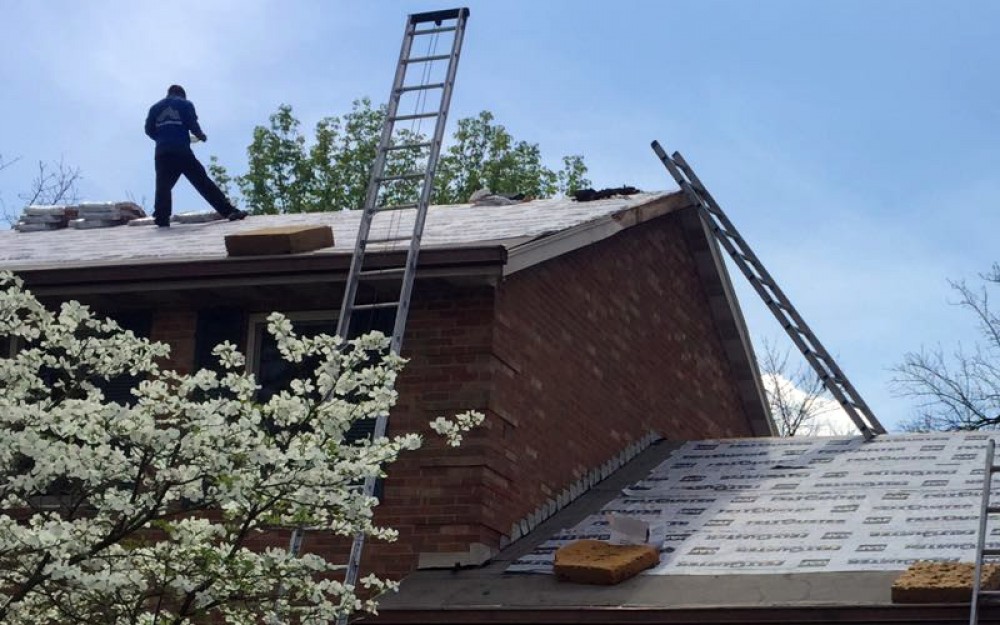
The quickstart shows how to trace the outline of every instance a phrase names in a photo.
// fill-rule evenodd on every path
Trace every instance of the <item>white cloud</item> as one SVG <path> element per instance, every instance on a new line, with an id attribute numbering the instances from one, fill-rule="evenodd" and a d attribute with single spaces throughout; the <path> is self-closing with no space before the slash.
<path id="1" fill-rule="evenodd" d="M 858 430 L 851 419 L 836 400 L 828 397 L 815 397 L 810 412 L 815 416 L 807 421 L 799 430 L 797 435 L 804 436 L 843 436 L 858 435 Z M 797 406 L 808 400 L 811 396 L 808 392 L 799 387 L 791 380 L 780 374 L 762 374 L 762 380 L 767 394 L 781 393 L 788 405 Z M 772 409 L 773 416 L 777 419 L 776 411 Z"/>

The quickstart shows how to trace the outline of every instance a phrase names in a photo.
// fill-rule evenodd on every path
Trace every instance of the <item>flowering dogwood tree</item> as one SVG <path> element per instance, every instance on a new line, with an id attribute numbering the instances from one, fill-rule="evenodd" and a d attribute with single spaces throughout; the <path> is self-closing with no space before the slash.
<path id="1" fill-rule="evenodd" d="M 229 343 L 214 348 L 221 370 L 181 375 L 158 365 L 170 347 L 140 338 L 72 301 L 56 312 L 47 311 L 10 273 L 0 273 L 0 337 L 13 337 L 22 347 L 13 358 L 0 359 L 0 622 L 10 625 L 84 623 L 183 624 L 211 618 L 227 623 L 252 625 L 267 621 L 323 624 L 358 610 L 375 610 L 374 596 L 394 585 L 370 575 L 361 581 L 365 593 L 337 581 L 341 566 L 312 553 L 294 557 L 282 548 L 253 548 L 253 541 L 270 529 L 302 526 L 346 536 L 357 534 L 393 541 L 396 531 L 373 524 L 373 500 L 358 487 L 368 476 L 378 476 L 401 452 L 418 448 L 422 440 L 415 434 L 350 442 L 344 437 L 354 422 L 387 413 L 397 399 L 392 385 L 405 361 L 387 351 L 388 339 L 376 333 L 343 344 L 338 336 L 297 337 L 288 319 L 275 313 L 268 325 L 285 360 L 317 364 L 312 372 L 262 404 L 255 401 L 256 379 L 245 371 L 243 356 Z M 103 396 L 99 382 L 125 374 L 139 377 L 132 406 L 110 402 Z M 431 426 L 454 444 L 484 417 L 468 412 L 452 420 L 439 418 Z"/>

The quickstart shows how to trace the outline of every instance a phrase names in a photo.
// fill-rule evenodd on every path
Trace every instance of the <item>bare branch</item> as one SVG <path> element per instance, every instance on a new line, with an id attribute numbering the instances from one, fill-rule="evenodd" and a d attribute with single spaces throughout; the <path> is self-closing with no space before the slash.
<path id="1" fill-rule="evenodd" d="M 822 382 L 812 369 L 801 365 L 793 370 L 789 363 L 789 350 L 781 351 L 770 341 L 765 340 L 760 365 L 766 393 L 780 436 L 810 435 L 816 433 L 819 426 L 818 418 L 834 410 Z"/>
<path id="2" fill-rule="evenodd" d="M 66 165 L 61 157 L 58 162 L 46 163 L 39 160 L 37 173 L 28 191 L 18 195 L 25 205 L 70 203 L 75 202 L 79 199 L 77 186 L 82 177 L 80 169 Z"/>
<path id="3" fill-rule="evenodd" d="M 968 310 L 973 314 L 984 340 L 968 351 L 959 345 L 953 353 L 947 356 L 940 347 L 906 354 L 901 364 L 894 368 L 893 386 L 899 395 L 918 399 L 917 415 L 903 427 L 910 431 L 1000 429 L 1000 319 L 991 307 L 988 289 L 990 285 L 1000 283 L 1000 266 L 994 264 L 990 273 L 980 276 L 987 284 L 978 289 L 973 288 L 963 281 L 950 282 L 951 287 L 960 295 L 956 304 Z"/>

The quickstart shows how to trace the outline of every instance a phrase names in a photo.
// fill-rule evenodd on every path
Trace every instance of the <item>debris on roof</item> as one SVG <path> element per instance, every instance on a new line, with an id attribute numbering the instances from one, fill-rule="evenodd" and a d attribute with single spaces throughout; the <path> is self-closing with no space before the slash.
<path id="1" fill-rule="evenodd" d="M 921 561 L 913 564 L 893 583 L 891 590 L 893 603 L 968 603 L 971 599 L 975 564 L 971 563 L 938 562 Z M 981 576 L 981 590 L 1000 590 L 1000 564 L 984 564 Z"/>
<path id="2" fill-rule="evenodd" d="M 475 206 L 507 206 L 529 201 L 534 198 L 527 197 L 523 194 L 494 194 L 487 188 L 483 188 L 473 193 L 469 199 L 469 203 Z"/>
<path id="3" fill-rule="evenodd" d="M 631 186 L 624 186 L 615 188 L 606 188 L 599 190 L 595 190 L 591 188 L 583 189 L 576 191 L 572 194 L 573 198 L 579 202 L 586 202 L 605 199 L 621 197 L 625 197 L 642 192 L 638 189 Z"/>

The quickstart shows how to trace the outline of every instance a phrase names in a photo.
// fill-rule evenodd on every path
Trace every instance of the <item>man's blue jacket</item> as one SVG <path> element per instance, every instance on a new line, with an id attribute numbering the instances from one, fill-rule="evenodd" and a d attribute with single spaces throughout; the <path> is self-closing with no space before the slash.
<path id="1" fill-rule="evenodd" d="M 190 149 L 190 134 L 205 141 L 205 136 L 198 123 L 194 105 L 184 98 L 176 96 L 168 96 L 155 104 L 150 108 L 145 124 L 145 133 L 156 142 L 156 153 L 185 151 Z"/>

